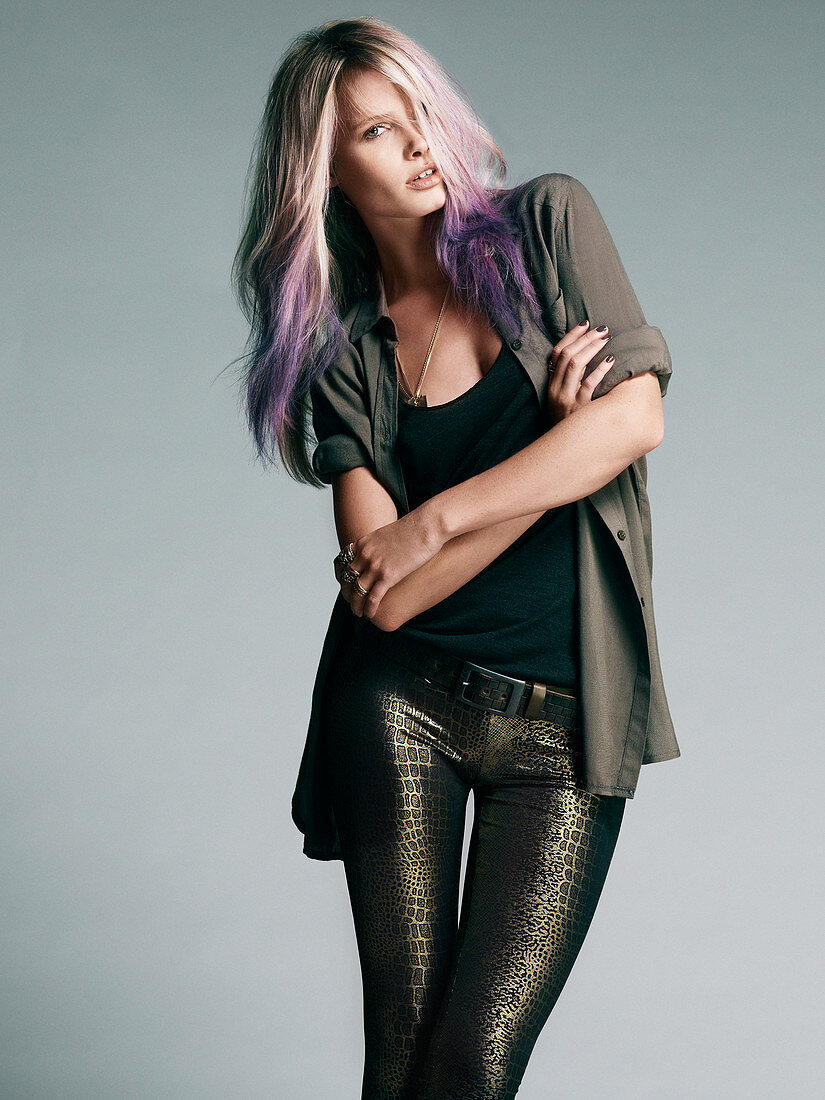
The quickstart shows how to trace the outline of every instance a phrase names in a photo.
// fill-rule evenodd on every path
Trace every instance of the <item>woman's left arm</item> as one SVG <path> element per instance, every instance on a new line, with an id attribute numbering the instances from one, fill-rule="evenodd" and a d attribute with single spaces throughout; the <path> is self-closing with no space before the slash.
<path id="1" fill-rule="evenodd" d="M 593 493 L 662 441 L 664 430 L 662 401 L 672 369 L 669 351 L 659 329 L 648 325 L 612 238 L 591 193 L 573 176 L 549 176 L 545 187 L 538 188 L 526 217 L 536 255 L 548 255 L 556 273 L 566 312 L 567 328 L 589 319 L 591 330 L 602 324 L 608 325 L 609 338 L 587 366 L 583 378 L 596 371 L 607 356 L 614 355 L 614 364 L 595 387 L 592 400 L 561 421 L 526 448 L 497 465 L 422 504 L 423 526 L 435 543 L 488 524 L 567 503 Z"/>
<path id="2" fill-rule="evenodd" d="M 600 489 L 641 456 L 656 448 L 663 438 L 664 426 L 661 392 L 654 373 L 646 372 L 618 383 L 605 397 L 575 411 L 525 448 L 500 463 L 424 502 L 419 508 L 421 528 L 426 539 L 434 546 L 465 532 L 527 514 L 554 508 L 582 498 Z"/>

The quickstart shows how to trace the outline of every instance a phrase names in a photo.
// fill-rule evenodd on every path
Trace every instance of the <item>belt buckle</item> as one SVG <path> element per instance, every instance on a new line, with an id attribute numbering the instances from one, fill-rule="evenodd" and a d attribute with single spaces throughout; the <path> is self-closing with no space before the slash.
<path id="1" fill-rule="evenodd" d="M 523 697 L 523 690 L 516 691 L 516 687 L 522 689 L 527 685 L 525 681 L 499 673 L 469 661 L 464 660 L 459 675 L 459 684 L 455 691 L 456 697 L 471 706 L 505 716 L 510 717 L 515 716 L 519 704 Z M 464 690 L 469 684 L 469 673 L 471 669 L 480 672 L 496 680 L 508 682 L 513 686 L 505 709 L 501 710 L 483 703 L 479 703 L 469 698 L 464 694 Z"/>

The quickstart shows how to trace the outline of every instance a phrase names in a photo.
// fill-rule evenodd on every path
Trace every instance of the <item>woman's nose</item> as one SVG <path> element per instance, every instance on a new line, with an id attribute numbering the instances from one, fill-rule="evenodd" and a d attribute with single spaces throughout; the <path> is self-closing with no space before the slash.
<path id="1" fill-rule="evenodd" d="M 429 152 L 429 146 L 424 136 L 420 130 L 414 129 L 412 132 L 409 144 L 409 148 L 412 153 L 419 152 L 426 156 Z"/>

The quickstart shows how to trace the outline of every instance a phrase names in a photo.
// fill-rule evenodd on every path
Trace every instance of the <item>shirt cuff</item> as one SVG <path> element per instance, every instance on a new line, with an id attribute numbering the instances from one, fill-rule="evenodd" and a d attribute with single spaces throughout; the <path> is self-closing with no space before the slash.
<path id="1" fill-rule="evenodd" d="M 614 364 L 594 390 L 593 399 L 602 396 L 623 380 L 648 371 L 654 372 L 658 378 L 661 394 L 665 395 L 672 370 L 671 357 L 666 343 L 659 328 L 642 324 L 610 338 L 597 361 L 588 366 L 585 377 L 611 353 L 615 358 Z"/>
<path id="2" fill-rule="evenodd" d="M 373 467 L 371 458 L 361 443 L 352 436 L 344 434 L 337 434 L 328 437 L 316 446 L 312 456 L 312 465 L 317 478 L 327 484 L 331 484 L 335 475 L 360 466 Z"/>

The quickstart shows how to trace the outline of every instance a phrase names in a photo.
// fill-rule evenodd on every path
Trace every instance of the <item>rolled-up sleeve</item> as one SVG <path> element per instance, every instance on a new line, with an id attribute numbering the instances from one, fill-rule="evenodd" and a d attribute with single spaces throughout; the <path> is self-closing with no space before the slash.
<path id="1" fill-rule="evenodd" d="M 323 483 L 331 484 L 336 474 L 362 465 L 374 468 L 372 429 L 360 360 L 353 344 L 348 344 L 324 374 L 312 384 L 310 390 L 313 428 L 317 442 L 312 457 L 313 471 Z"/>
<path id="2" fill-rule="evenodd" d="M 666 393 L 672 367 L 669 350 L 660 330 L 654 326 L 648 325 L 612 238 L 594 200 L 585 186 L 575 177 L 567 176 L 567 196 L 562 213 L 556 214 L 553 230 L 559 284 L 564 297 L 569 328 L 588 318 L 593 326 L 608 324 L 610 337 L 605 346 L 586 368 L 585 378 L 609 355 L 614 355 L 616 361 L 594 391 L 594 398 L 602 396 L 619 382 L 638 374 L 651 371 L 657 375 L 662 396 Z M 553 213 L 548 206 L 547 217 Z"/>

